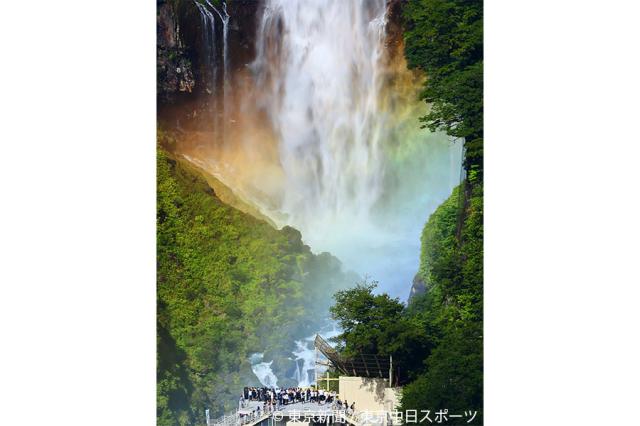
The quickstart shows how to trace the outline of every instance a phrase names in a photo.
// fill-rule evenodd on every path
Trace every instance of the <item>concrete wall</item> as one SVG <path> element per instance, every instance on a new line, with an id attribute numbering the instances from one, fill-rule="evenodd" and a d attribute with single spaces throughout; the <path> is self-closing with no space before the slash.
<path id="1" fill-rule="evenodd" d="M 342 401 L 346 401 L 351 405 L 354 401 L 356 411 L 393 411 L 399 403 L 400 393 L 401 388 L 388 388 L 388 380 L 379 378 L 349 377 L 339 376 L 339 396 Z"/>
<path id="2" fill-rule="evenodd" d="M 398 387 L 394 388 L 385 388 L 385 398 L 384 405 L 385 405 L 384 409 L 390 412 L 395 410 L 400 405 L 400 401 L 402 393 L 402 387 Z"/>

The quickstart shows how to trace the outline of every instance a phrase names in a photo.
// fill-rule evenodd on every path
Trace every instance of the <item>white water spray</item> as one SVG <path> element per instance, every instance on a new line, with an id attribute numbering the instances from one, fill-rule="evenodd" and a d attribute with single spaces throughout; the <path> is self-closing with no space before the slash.
<path id="1" fill-rule="evenodd" d="M 314 383 L 314 372 L 317 368 L 319 375 L 327 369 L 325 367 L 315 364 L 316 358 L 314 344 L 315 334 L 302 340 L 296 341 L 296 350 L 292 352 L 295 358 L 298 367 L 295 375 L 295 379 L 300 387 L 307 387 Z M 323 339 L 328 340 L 340 334 L 340 332 L 336 327 L 334 323 L 332 327 L 333 328 L 321 330 L 319 333 Z"/>
<path id="2" fill-rule="evenodd" d="M 346 216 L 364 220 L 382 192 L 383 153 L 381 147 L 386 118 L 379 109 L 378 94 L 382 83 L 379 65 L 382 54 L 386 6 L 383 0 L 368 2 L 374 6 L 366 7 L 365 2 L 269 0 L 261 25 L 255 65 L 259 75 L 266 79 L 267 88 L 263 101 L 280 142 L 280 160 L 286 177 L 283 210 L 289 214 L 291 223 L 305 223 L 322 221 L 339 222 Z M 280 52 L 280 57 L 273 61 L 269 56 L 275 52 Z"/>
<path id="3" fill-rule="evenodd" d="M 230 68 L 228 52 L 228 39 L 230 15 L 228 14 L 226 2 L 222 2 L 222 13 L 215 6 L 211 4 L 209 0 L 205 0 L 208 5 L 216 12 L 222 22 L 222 33 L 223 44 L 222 48 L 223 66 L 223 79 L 222 83 L 223 93 L 222 116 L 222 142 L 224 145 L 229 129 L 228 129 L 230 101 L 229 95 L 231 90 L 231 86 L 229 81 L 230 75 Z"/>
<path id="4" fill-rule="evenodd" d="M 205 54 L 204 56 L 206 65 L 211 71 L 212 76 L 211 87 L 212 87 L 211 91 L 213 96 L 215 96 L 216 83 L 217 77 L 216 54 L 216 43 L 215 20 L 214 15 L 202 4 L 196 0 L 193 1 L 200 13 L 203 29 L 203 46 L 205 50 Z"/>
<path id="5" fill-rule="evenodd" d="M 312 383 L 313 371 L 315 367 L 315 353 L 309 346 L 309 339 L 296 341 L 296 349 L 293 353 L 297 364 L 297 369 L 295 375 L 295 379 L 298 385 L 302 387 L 307 387 Z"/>
<path id="6" fill-rule="evenodd" d="M 250 356 L 250 361 L 253 373 L 254 373 L 262 385 L 268 387 L 277 387 L 277 378 L 271 369 L 271 365 L 274 361 L 266 362 L 262 362 L 264 353 L 255 353 Z"/>
<path id="7" fill-rule="evenodd" d="M 217 118 L 213 120 L 213 125 L 214 131 L 220 127 L 222 130 L 221 138 L 224 143 L 228 130 L 230 95 L 231 91 L 230 74 L 230 65 L 228 47 L 228 40 L 230 16 L 227 11 L 226 1 L 222 3 L 222 12 L 208 0 L 204 0 L 206 4 L 193 0 L 200 13 L 203 29 L 204 64 L 211 73 L 211 89 L 207 88 L 210 98 L 210 103 L 216 106 L 216 112 Z M 221 100 L 217 97 L 218 77 L 218 68 L 216 39 L 215 20 L 215 15 L 217 15 L 222 23 L 222 89 L 223 95 Z M 220 121 L 222 121 L 222 126 L 220 126 Z"/>
<path id="8" fill-rule="evenodd" d="M 407 70 L 400 39 L 391 40 L 388 34 L 388 9 L 386 0 L 265 0 L 256 34 L 256 57 L 248 68 L 234 68 L 235 77 L 231 79 L 228 52 L 229 16 L 224 3 L 221 9 L 208 5 L 222 21 L 223 95 L 217 98 L 216 120 L 225 120 L 217 128 L 223 130 L 222 143 L 200 152 L 187 148 L 184 153 L 201 160 L 205 167 L 244 200 L 256 206 L 279 226 L 290 225 L 300 230 L 306 243 L 316 252 L 328 251 L 337 256 L 347 268 L 380 282 L 379 290 L 405 300 L 419 264 L 421 230 L 429 216 L 459 182 L 462 141 L 454 142 L 444 135 L 421 129 L 418 118 L 427 112 L 427 106 L 417 99 L 425 77 Z"/>
<path id="9" fill-rule="evenodd" d="M 252 65 L 258 93 L 258 106 L 267 114 L 278 141 L 279 164 L 284 176 L 279 210 L 286 219 L 280 224 L 289 224 L 301 230 L 304 240 L 317 250 L 326 250 L 335 254 L 349 267 L 380 281 L 382 290 L 405 298 L 418 265 L 420 231 L 430 212 L 450 194 L 460 170 L 460 144 L 454 144 L 446 137 L 419 129 L 418 116 L 424 114 L 424 105 L 417 100 L 418 89 L 416 83 L 403 83 L 411 89 L 401 94 L 402 81 L 409 73 L 394 66 L 385 55 L 387 5 L 385 0 L 268 0 L 258 30 L 256 59 Z"/>

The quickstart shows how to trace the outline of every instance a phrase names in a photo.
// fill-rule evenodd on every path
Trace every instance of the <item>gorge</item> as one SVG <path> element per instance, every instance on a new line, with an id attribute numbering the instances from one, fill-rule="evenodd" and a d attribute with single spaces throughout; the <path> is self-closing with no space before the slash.
<path id="1" fill-rule="evenodd" d="M 243 28 L 252 25 L 233 16 L 235 2 L 218 4 L 193 2 L 201 14 L 201 55 L 205 110 L 197 112 L 199 127 L 177 146 L 176 152 L 205 169 L 280 227 L 288 225 L 300 230 L 304 241 L 316 251 L 330 251 L 348 268 L 380 282 L 380 290 L 405 300 L 418 267 L 419 233 L 430 213 L 448 196 L 461 179 L 462 144 L 446 135 L 419 128 L 418 118 L 426 112 L 426 105 L 417 98 L 424 76 L 407 69 L 401 36 L 391 28 L 398 25 L 392 6 L 385 1 L 300 1 L 269 0 L 253 4 L 255 40 L 237 40 L 249 32 Z M 229 55 L 229 44 L 252 43 L 253 51 L 244 55 Z"/>
<path id="2" fill-rule="evenodd" d="M 340 334 L 327 317 L 333 294 L 365 279 L 380 282 L 375 291 L 406 301 L 415 278 L 425 276 L 421 262 L 421 235 L 428 218 L 465 178 L 463 139 L 422 127 L 420 120 L 430 109 L 420 98 L 426 75 L 407 68 L 400 0 L 175 0 L 158 2 L 158 164 L 159 276 L 158 280 L 159 344 L 169 349 L 159 355 L 159 418 L 171 424 L 201 420 L 204 406 L 219 414 L 237 402 L 235 391 L 245 385 L 309 385 L 313 356 L 309 337 L 320 331 L 326 338 Z"/>

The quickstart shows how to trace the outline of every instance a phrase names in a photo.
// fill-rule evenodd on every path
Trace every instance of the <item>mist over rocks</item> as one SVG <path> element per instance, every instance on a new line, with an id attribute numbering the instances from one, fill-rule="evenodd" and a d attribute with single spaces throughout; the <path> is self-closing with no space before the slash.
<path id="1" fill-rule="evenodd" d="M 158 389 L 159 424 L 174 424 L 178 417 L 190 418 L 189 423 L 201 422 L 205 408 L 210 409 L 212 415 L 218 415 L 236 406 L 238 393 L 242 387 L 259 383 L 249 358 L 256 352 L 268 352 L 263 361 L 270 362 L 280 384 L 296 383 L 297 364 L 292 358 L 298 340 L 310 335 L 322 321 L 331 302 L 331 296 L 337 289 L 351 286 L 355 282 L 353 275 L 343 271 L 337 261 L 330 256 L 313 254 L 309 248 L 301 243 L 299 233 L 292 229 L 282 231 L 261 220 L 225 204 L 218 198 L 200 169 L 162 149 L 170 135 L 160 130 L 157 157 L 158 182 L 157 207 Z"/>
<path id="2" fill-rule="evenodd" d="M 419 273 L 416 274 L 413 279 L 409 294 L 408 303 L 410 303 L 413 298 L 420 295 L 424 294 L 427 290 L 426 285 L 423 279 Z"/>

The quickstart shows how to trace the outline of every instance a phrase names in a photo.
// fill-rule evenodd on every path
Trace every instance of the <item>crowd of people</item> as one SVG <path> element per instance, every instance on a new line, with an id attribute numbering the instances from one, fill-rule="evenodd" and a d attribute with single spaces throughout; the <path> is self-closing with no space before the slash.
<path id="1" fill-rule="evenodd" d="M 348 401 L 342 401 L 335 391 L 329 391 L 312 387 L 303 388 L 301 387 L 294 387 L 285 389 L 264 387 L 245 387 L 240 398 L 240 408 L 245 407 L 248 401 L 256 401 L 263 402 L 262 409 L 266 412 L 270 412 L 280 409 L 284 406 L 299 403 L 303 404 L 312 403 L 323 405 L 329 404 L 333 410 L 344 410 L 348 413 L 353 413 L 355 409 L 355 401 L 349 405 Z"/>

